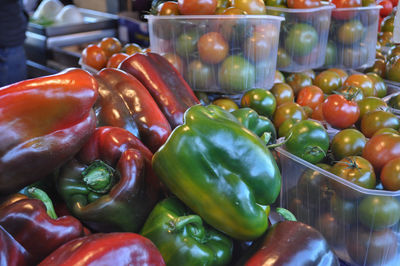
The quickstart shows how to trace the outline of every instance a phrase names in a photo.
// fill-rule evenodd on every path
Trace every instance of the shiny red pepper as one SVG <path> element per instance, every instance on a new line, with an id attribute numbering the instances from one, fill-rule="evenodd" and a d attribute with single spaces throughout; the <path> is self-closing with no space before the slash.
<path id="1" fill-rule="evenodd" d="M 140 235 L 133 233 L 113 233 L 103 234 L 99 233 L 73 240 L 65 244 L 56 250 L 38 265 L 41 266 L 72 266 L 77 265 L 81 266 L 90 265 L 122 265 L 143 266 L 141 265 L 161 266 L 165 265 L 164 261 L 160 253 L 154 244 L 148 239 Z"/>
<path id="2" fill-rule="evenodd" d="M 69 69 L 55 75 L 28 80 L 0 88 L 0 141 L 0 195 L 10 194 L 46 176 L 71 158 L 77 152 L 95 129 L 95 116 L 91 109 L 97 97 L 97 83 L 93 76 L 81 69 Z"/>
<path id="3" fill-rule="evenodd" d="M 111 68 L 101 70 L 95 77 L 99 82 L 99 107 L 96 113 L 103 126 L 116 126 L 124 128 L 134 134 L 129 128 L 130 126 L 128 120 L 130 116 L 139 129 L 139 137 L 144 144 L 154 153 L 166 140 L 171 132 L 171 128 L 167 120 L 146 88 L 133 76 L 121 70 Z"/>
<path id="4" fill-rule="evenodd" d="M 23 266 L 32 264 L 30 254 L 0 225 L 0 265 L 15 266 Z"/>
<path id="5" fill-rule="evenodd" d="M 83 236 L 83 226 L 77 219 L 71 216 L 65 216 L 53 219 L 48 215 L 47 210 L 42 201 L 35 199 L 25 198 L 19 194 L 15 194 L 0 206 L 0 224 L 30 255 L 33 263 L 37 263 L 43 259 L 53 251 L 63 244 L 71 240 Z"/>
<path id="6" fill-rule="evenodd" d="M 177 70 L 162 56 L 155 53 L 147 52 L 149 53 L 135 53 L 120 64 L 119 68 L 129 73 L 137 78 L 149 91 L 168 120 L 172 128 L 174 128 L 183 123 L 183 114 L 189 107 L 200 103 L 192 90 Z"/>

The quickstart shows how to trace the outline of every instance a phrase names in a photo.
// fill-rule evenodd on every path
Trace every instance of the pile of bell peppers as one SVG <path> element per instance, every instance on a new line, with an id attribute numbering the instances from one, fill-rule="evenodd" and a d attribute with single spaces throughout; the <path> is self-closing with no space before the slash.
<path id="1" fill-rule="evenodd" d="M 272 154 L 266 145 L 275 141 L 276 133 L 270 120 L 247 108 L 230 113 L 214 105 L 202 106 L 189 86 L 175 68 L 163 57 L 154 53 L 135 53 L 121 63 L 118 69 L 104 69 L 93 75 L 81 69 L 68 69 L 55 75 L 28 80 L 0 88 L 0 201 L 0 260 L 2 265 L 232 265 L 240 261 L 240 265 L 262 265 L 274 256 L 277 262 L 268 265 L 298 265 L 294 259 L 305 253 L 302 263 L 309 265 L 337 265 L 337 260 L 320 234 L 310 227 L 297 222 L 277 224 L 270 228 L 269 218 L 270 206 L 278 197 L 281 186 L 280 171 Z M 254 243 L 243 250 L 243 243 Z"/>

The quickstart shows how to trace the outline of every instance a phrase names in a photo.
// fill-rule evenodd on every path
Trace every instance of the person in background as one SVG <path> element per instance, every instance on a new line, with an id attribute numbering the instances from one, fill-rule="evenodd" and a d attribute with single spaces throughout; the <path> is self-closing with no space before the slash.
<path id="1" fill-rule="evenodd" d="M 26 58 L 24 48 L 25 33 L 27 28 L 28 18 L 24 11 L 22 1 L 20 0 L 1 0 L 0 9 L 0 87 L 26 79 Z"/>

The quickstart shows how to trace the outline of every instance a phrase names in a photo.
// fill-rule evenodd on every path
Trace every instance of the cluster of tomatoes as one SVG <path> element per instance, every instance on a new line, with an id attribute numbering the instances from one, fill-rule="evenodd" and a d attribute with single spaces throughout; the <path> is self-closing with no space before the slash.
<path id="1" fill-rule="evenodd" d="M 134 53 L 144 51 L 138 44 L 132 43 L 128 43 L 123 46 L 117 38 L 113 37 L 104 37 L 99 43 L 95 44 L 90 44 L 83 50 L 81 55 L 82 63 L 94 69 L 99 70 L 106 67 L 109 68 L 117 68 L 120 63 L 125 59 Z"/>
<path id="2" fill-rule="evenodd" d="M 382 51 L 377 50 L 374 65 L 366 69 L 366 71 L 371 72 L 375 72 L 380 76 L 388 80 L 396 82 L 400 82 L 400 45 L 392 44 L 389 50 L 385 53 L 381 52 Z"/>

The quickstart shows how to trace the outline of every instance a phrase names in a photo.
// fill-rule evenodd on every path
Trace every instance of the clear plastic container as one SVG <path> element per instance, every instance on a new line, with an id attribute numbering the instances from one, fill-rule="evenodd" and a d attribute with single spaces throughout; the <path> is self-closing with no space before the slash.
<path id="1" fill-rule="evenodd" d="M 378 5 L 377 6 L 346 8 L 335 8 L 332 12 L 331 24 L 329 34 L 329 41 L 327 49 L 327 60 L 325 61 L 324 68 L 330 68 L 332 67 L 346 69 L 352 69 L 363 68 L 371 66 L 374 64 L 376 49 L 378 24 L 379 22 L 379 9 L 382 7 Z"/>
<path id="2" fill-rule="evenodd" d="M 146 17 L 149 23 L 150 49 L 155 52 L 177 58 L 178 64 L 182 65 L 183 75 L 185 79 L 195 91 L 211 92 L 231 94 L 239 94 L 253 88 L 261 88 L 270 89 L 273 85 L 276 67 L 276 61 L 280 28 L 283 18 L 275 16 L 259 15 L 236 15 L 232 16 L 224 15 L 174 16 L 154 16 L 150 15 Z"/>
<path id="3" fill-rule="evenodd" d="M 325 54 L 327 45 L 329 29 L 331 18 L 331 12 L 334 7 L 332 4 L 324 3 L 321 7 L 305 9 L 295 9 L 267 6 L 267 14 L 281 16 L 286 19 L 282 24 L 280 36 L 277 64 L 277 69 L 281 71 L 290 72 L 299 72 L 310 69 L 321 67 L 324 63 Z"/>
<path id="4" fill-rule="evenodd" d="M 292 211 L 298 220 L 317 228 L 324 236 L 332 248 L 340 259 L 352 265 L 367 265 L 398 266 L 400 261 L 400 236 L 399 232 L 400 226 L 399 222 L 400 216 L 400 191 L 393 192 L 389 191 L 365 189 L 307 162 L 279 147 L 277 151 L 282 172 L 282 187 L 280 197 L 280 205 Z"/>

